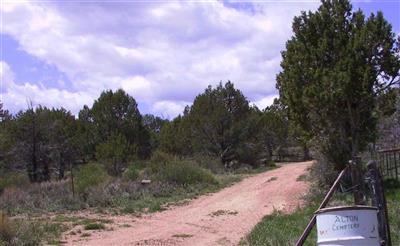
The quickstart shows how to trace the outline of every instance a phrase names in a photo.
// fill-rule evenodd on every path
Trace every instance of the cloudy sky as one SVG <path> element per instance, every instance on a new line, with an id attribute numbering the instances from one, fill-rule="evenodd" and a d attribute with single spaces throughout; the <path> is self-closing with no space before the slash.
<path id="1" fill-rule="evenodd" d="M 320 2 L 306 0 L 274 1 L 269 0 L 247 1 L 203 1 L 191 2 L 185 1 L 105 0 L 35 1 L 1 0 L 1 71 L 1 100 L 7 109 L 14 113 L 27 107 L 27 101 L 51 107 L 63 107 L 76 114 L 85 103 L 90 106 L 103 90 L 123 88 L 136 99 L 142 113 L 151 113 L 167 118 L 171 118 L 182 112 L 184 106 L 190 104 L 196 95 L 202 92 L 208 85 L 230 80 L 241 90 L 251 102 L 262 108 L 270 104 L 277 93 L 275 86 L 275 77 L 280 68 L 280 51 L 284 49 L 286 40 L 291 37 L 291 24 L 293 17 L 303 10 L 315 10 Z M 377 0 L 373 1 L 353 1 L 353 7 L 363 9 L 367 14 L 382 10 L 396 32 L 400 34 L 400 0 Z"/>

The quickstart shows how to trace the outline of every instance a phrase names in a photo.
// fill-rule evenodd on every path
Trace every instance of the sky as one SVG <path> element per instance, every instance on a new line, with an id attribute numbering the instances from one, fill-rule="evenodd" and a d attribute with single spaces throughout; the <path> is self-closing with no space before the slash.
<path id="1" fill-rule="evenodd" d="M 27 108 L 28 102 L 49 107 L 64 107 L 76 115 L 85 104 L 91 106 L 103 90 L 122 88 L 135 98 L 142 114 L 149 113 L 170 119 L 181 113 L 186 105 L 190 105 L 198 94 L 203 92 L 206 87 L 230 80 L 241 90 L 251 103 L 262 109 L 271 104 L 278 95 L 275 85 L 276 74 L 280 71 L 281 52 L 285 47 L 285 43 L 292 35 L 291 26 L 293 17 L 305 11 L 318 9 L 319 1 L 301 0 L 273 1 L 269 0 L 247 1 L 195 1 L 95 0 L 21 1 L 17 0 L 0 0 L 1 13 L 0 32 L 1 49 L 0 60 L 0 101 L 4 102 L 4 107 L 14 113 Z M 400 0 L 352 1 L 354 10 L 360 8 L 367 14 L 382 11 L 396 33 L 400 34 Z"/>

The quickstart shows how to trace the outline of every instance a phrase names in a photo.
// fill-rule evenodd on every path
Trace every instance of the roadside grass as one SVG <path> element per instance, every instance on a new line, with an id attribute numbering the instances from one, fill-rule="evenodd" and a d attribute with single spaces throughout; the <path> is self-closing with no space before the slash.
<path id="1" fill-rule="evenodd" d="M 0 194 L 0 214 L 8 214 L 7 219 L 0 219 L 0 246 L 29 245 L 61 245 L 60 236 L 69 230 L 69 234 L 84 237 L 90 236 L 89 231 L 107 229 L 106 223 L 114 223 L 110 220 L 87 217 L 68 215 L 71 211 L 85 211 L 110 214 L 123 214 L 127 213 L 139 215 L 143 213 L 150 213 L 164 210 L 171 206 L 185 205 L 189 200 L 205 194 L 215 192 L 255 174 L 276 168 L 276 166 L 242 170 L 223 170 L 215 167 L 221 163 L 210 163 L 211 159 L 203 159 L 201 163 L 191 159 L 180 159 L 164 154 L 160 154 L 146 163 L 132 163 L 121 178 L 108 176 L 97 163 L 91 163 L 74 170 L 76 194 L 73 198 L 70 180 L 46 182 L 38 184 L 24 184 L 23 188 L 17 185 L 10 185 L 10 180 L 2 183 Z M 141 179 L 148 179 L 152 182 L 148 184 L 141 184 Z M 206 166 L 214 167 L 214 171 L 210 171 Z"/>
<path id="2" fill-rule="evenodd" d="M 99 213 L 108 212 L 119 214 L 124 213 L 154 212 L 164 210 L 166 205 L 187 199 L 191 199 L 201 195 L 219 190 L 252 175 L 269 170 L 275 167 L 262 167 L 245 171 L 227 170 L 223 172 L 213 173 L 209 170 L 201 167 L 194 159 L 180 159 L 166 155 L 160 155 L 144 164 L 130 167 L 122 178 L 108 176 L 99 164 L 90 163 L 78 168 L 74 171 L 75 175 L 75 194 L 73 198 L 71 184 L 69 180 L 56 181 L 31 184 L 23 189 L 15 186 L 5 187 L 0 194 L 0 210 L 4 211 L 11 216 L 23 214 L 64 213 L 72 211 L 85 210 L 89 209 Z M 142 179 L 151 180 L 150 184 L 141 184 Z"/>
<path id="3" fill-rule="evenodd" d="M 391 233 L 392 245 L 400 245 L 400 190 L 400 182 L 395 180 L 386 180 L 385 183 L 385 191 L 387 202 L 387 203 L 389 214 L 390 229 Z"/>
<path id="4" fill-rule="evenodd" d="M 262 221 L 256 226 L 246 238 L 241 241 L 241 245 L 268 246 L 277 246 L 294 245 L 299 236 L 303 231 L 309 220 L 318 206 L 315 202 L 304 208 L 299 208 L 290 214 L 285 214 L 276 210 L 270 215 L 264 217 Z M 316 234 L 314 229 L 307 242 L 303 245 L 308 246 L 315 246 L 315 242 Z"/>
<path id="5" fill-rule="evenodd" d="M 8 235 L 5 235 L 5 232 L 0 227 L 0 245 L 9 246 L 34 246 L 41 245 L 44 243 L 47 245 L 60 245 L 61 243 L 60 238 L 61 234 L 69 229 L 68 227 L 60 223 L 49 222 L 42 220 L 34 220 L 22 219 L 9 219 L 9 224 Z"/>
<path id="6" fill-rule="evenodd" d="M 292 214 L 283 214 L 282 212 L 276 211 L 270 215 L 264 217 L 262 221 L 241 241 L 240 245 L 269 246 L 285 246 L 294 245 L 313 215 L 322 199 L 321 197 L 314 197 L 305 207 L 296 209 Z M 385 192 L 387 200 L 392 241 L 392 245 L 400 245 L 400 190 L 400 183 L 392 180 L 385 181 Z M 348 204 L 352 202 L 352 196 L 340 194 L 335 194 L 334 199 L 330 202 L 329 206 L 336 206 Z M 314 228 L 308 238 L 304 245 L 307 246 L 312 246 L 316 245 L 317 238 L 316 233 L 316 229 Z"/>
<path id="7" fill-rule="evenodd" d="M 101 230 L 105 229 L 105 225 L 101 223 L 89 223 L 85 225 L 84 228 L 86 230 Z"/>

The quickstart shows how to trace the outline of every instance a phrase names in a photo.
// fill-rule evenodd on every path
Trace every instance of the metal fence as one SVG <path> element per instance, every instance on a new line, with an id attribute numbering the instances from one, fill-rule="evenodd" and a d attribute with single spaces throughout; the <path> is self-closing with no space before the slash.
<path id="1" fill-rule="evenodd" d="M 400 179 L 400 148 L 394 148 L 392 149 L 386 149 L 377 151 L 377 153 L 378 165 L 381 173 L 384 178 L 390 178 L 398 180 Z"/>

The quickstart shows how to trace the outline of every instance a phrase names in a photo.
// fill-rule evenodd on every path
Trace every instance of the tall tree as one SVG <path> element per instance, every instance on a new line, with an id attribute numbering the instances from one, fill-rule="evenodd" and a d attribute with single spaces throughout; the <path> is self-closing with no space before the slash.
<path id="1" fill-rule="evenodd" d="M 169 122 L 164 125 L 160 133 L 160 148 L 161 150 L 175 155 L 186 156 L 193 154 L 192 141 L 192 135 L 190 122 L 188 118 L 188 112 L 189 108 L 186 107 L 185 113 L 176 117 L 176 118 Z"/>
<path id="2" fill-rule="evenodd" d="M 191 130 L 193 147 L 196 152 L 200 152 L 212 155 L 216 155 L 220 157 L 222 162 L 226 164 L 232 160 L 237 159 L 237 148 L 244 133 L 244 129 L 243 125 L 251 112 L 248 100 L 244 96 L 229 80 L 225 85 L 220 84 L 215 88 L 209 87 L 201 94 L 196 97 L 191 108 L 188 115 L 191 126 Z"/>
<path id="3" fill-rule="evenodd" d="M 399 81 L 399 40 L 396 41 L 391 25 L 385 20 L 381 12 L 366 18 L 360 9 L 353 13 L 351 4 L 346 0 L 324 0 L 316 12 L 303 13 L 299 16 L 294 18 L 293 27 L 294 36 L 286 43 L 286 51 L 282 52 L 283 60 L 281 64 L 283 70 L 277 77 L 277 86 L 282 100 L 288 107 L 290 118 L 294 121 L 308 134 L 314 138 L 327 158 L 334 163 L 337 169 L 342 169 L 346 162 L 365 148 L 367 143 L 375 138 L 376 126 L 376 119 L 373 113 L 375 107 L 377 95 Z"/>
<path id="4" fill-rule="evenodd" d="M 279 99 L 275 99 L 272 105 L 265 108 L 262 114 L 261 118 L 262 124 L 259 130 L 263 133 L 265 144 L 267 148 L 269 156 L 272 157 L 273 151 L 277 148 L 281 147 L 285 147 L 288 143 L 288 137 L 289 125 L 287 117 L 286 109 Z"/>
<path id="5" fill-rule="evenodd" d="M 12 161 L 12 157 L 11 152 L 13 144 L 13 139 L 10 133 L 9 129 L 12 122 L 12 117 L 8 110 L 4 109 L 3 105 L 0 100 L 0 169 L 11 169 L 10 165 Z"/>
<path id="6" fill-rule="evenodd" d="M 143 124 L 142 117 L 137 107 L 137 104 L 134 98 L 129 96 L 124 90 L 120 89 L 114 92 L 110 90 L 104 91 L 94 103 L 91 112 L 92 121 L 95 129 L 98 143 L 106 141 L 111 135 L 122 134 L 131 145 L 137 145 L 137 154 L 139 157 L 144 158 L 150 155 L 150 150 L 149 133 Z"/>
<path id="7" fill-rule="evenodd" d="M 18 154 L 21 162 L 25 164 L 26 169 L 31 182 L 38 182 L 50 180 L 50 146 L 48 136 L 48 129 L 49 125 L 47 124 L 49 117 L 49 109 L 40 106 L 35 108 L 31 106 L 28 110 L 19 112 L 15 117 L 15 121 L 12 128 L 12 135 L 15 140 L 14 152 Z"/>
<path id="8" fill-rule="evenodd" d="M 143 116 L 143 123 L 150 135 L 150 141 L 151 149 L 152 151 L 158 148 L 160 143 L 160 136 L 161 130 L 168 122 L 168 120 L 160 118 L 160 117 L 152 115 L 153 114 L 147 114 Z"/>
<path id="9" fill-rule="evenodd" d="M 97 140 L 96 137 L 96 130 L 94 126 L 92 113 L 90 108 L 86 105 L 80 110 L 78 116 L 77 125 L 77 129 L 74 138 L 75 143 L 78 148 L 79 158 L 84 162 L 95 158 L 95 148 Z"/>
<path id="10" fill-rule="evenodd" d="M 78 157 L 78 143 L 75 142 L 75 135 L 77 131 L 77 127 L 76 123 L 75 118 L 71 113 L 63 108 L 58 109 L 53 109 L 49 111 L 48 116 L 49 118 L 47 122 L 47 138 L 49 142 L 50 148 L 50 155 L 53 166 L 57 173 L 59 179 L 63 179 L 65 172 L 66 168 L 74 163 Z"/>

